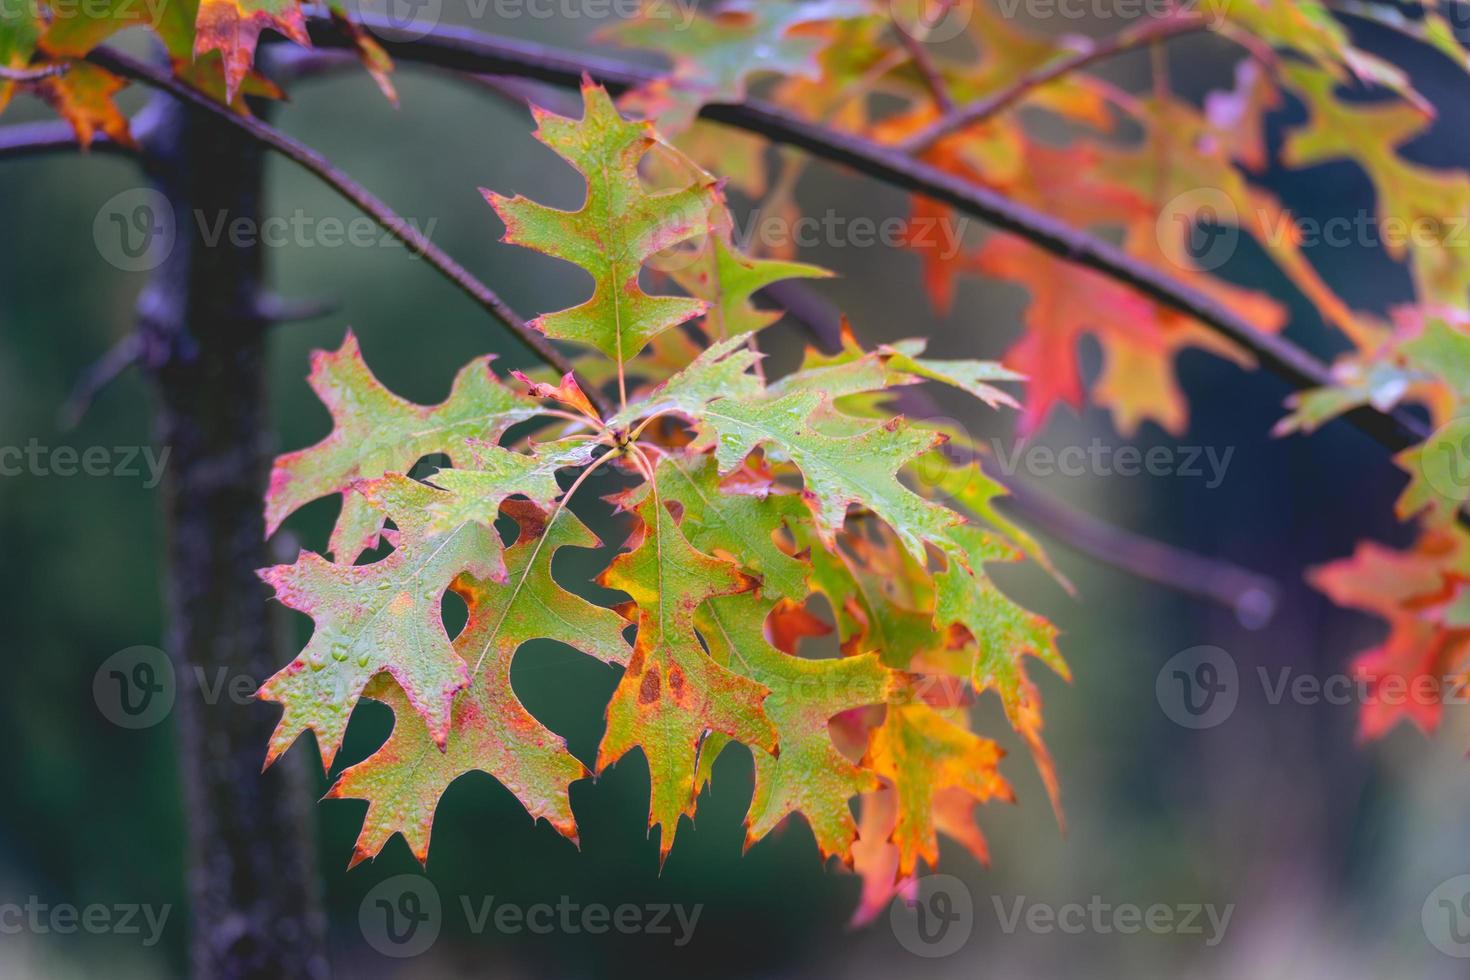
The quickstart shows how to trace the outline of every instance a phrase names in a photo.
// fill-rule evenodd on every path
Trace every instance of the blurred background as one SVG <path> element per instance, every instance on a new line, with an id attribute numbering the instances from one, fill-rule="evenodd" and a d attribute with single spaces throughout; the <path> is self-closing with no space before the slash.
<path id="1" fill-rule="evenodd" d="M 419 957 L 393 960 L 376 951 L 360 914 L 381 882 L 421 871 L 399 839 L 377 861 L 344 871 L 365 806 L 336 800 L 313 808 L 334 968 L 344 976 L 709 977 L 1027 977 L 1066 975 L 1216 977 L 1461 977 L 1466 964 L 1437 950 L 1420 915 L 1437 885 L 1470 869 L 1470 718 L 1455 708 L 1434 740 L 1402 728 L 1378 744 L 1356 743 L 1354 705 L 1275 702 L 1259 671 L 1329 678 L 1381 635 L 1381 625 L 1333 607 L 1302 583 L 1302 569 L 1347 554 L 1359 539 L 1402 540 L 1388 515 L 1402 480 L 1379 447 L 1340 423 L 1309 439 L 1270 440 L 1286 389 L 1273 378 L 1190 352 L 1178 364 L 1192 423 L 1179 439 L 1146 424 L 1134 444 L 1234 450 L 1224 479 L 1024 475 L 1045 490 L 1106 521 L 1271 576 L 1281 585 L 1280 613 L 1264 630 L 1246 630 L 1231 612 L 1142 581 L 1046 542 L 1079 593 L 1072 599 L 1034 570 L 1014 570 L 1002 584 L 1060 626 L 1073 684 L 1038 671 L 1068 824 L 1059 830 L 1037 775 L 988 696 L 977 708 L 1004 745 L 1020 804 L 987 807 L 980 817 L 994 853 L 990 870 L 947 841 L 939 870 L 956 878 L 973 905 L 972 930 L 957 952 L 925 959 L 909 949 L 886 913 L 862 930 L 848 928 L 860 882 L 819 862 L 809 831 L 797 820 L 741 855 L 752 768 L 743 748 L 721 756 L 710 792 L 662 871 L 645 829 L 647 772 L 636 756 L 571 792 L 582 833 L 580 852 L 546 826 L 533 826 L 515 799 L 486 775 L 461 779 L 440 808 L 426 880 L 442 906 L 439 936 Z M 185 833 L 172 724 L 124 729 L 98 708 L 93 677 L 119 650 L 162 645 L 159 501 L 142 477 L 0 477 L 0 608 L 7 682 L 0 687 L 0 905 L 169 909 L 156 933 L 138 913 L 139 935 L 21 928 L 0 914 L 0 976 L 172 976 L 186 971 Z M 568 207 L 577 201 L 577 179 L 531 138 L 527 112 L 485 92 L 406 66 L 396 76 L 403 108 L 395 112 L 357 70 L 299 85 L 275 121 L 330 156 L 526 313 L 561 308 L 580 296 L 577 274 L 533 253 L 497 243 L 502 228 L 476 188 L 484 186 Z M 143 274 L 120 271 L 94 245 L 93 223 L 108 200 L 141 184 L 132 163 L 98 154 L 6 164 L 0 188 L 0 446 L 151 447 L 149 390 L 135 373 L 107 389 L 75 430 L 59 428 L 56 413 L 81 373 L 130 329 Z M 278 328 L 271 343 L 270 390 L 278 448 L 295 449 L 322 438 L 330 422 L 304 382 L 311 349 L 337 347 L 349 325 L 360 336 L 368 363 L 391 389 L 420 403 L 441 400 L 460 365 L 482 352 L 503 352 L 500 368 L 528 366 L 522 351 L 429 268 L 396 247 L 331 247 L 295 242 L 269 249 L 270 285 L 282 295 L 330 300 L 331 315 Z M 938 357 L 998 357 L 1017 336 L 1026 296 L 968 279 L 950 317 L 932 315 L 911 253 L 832 241 L 800 255 L 839 274 L 814 288 L 848 312 L 868 342 L 928 334 Z M 514 680 L 523 701 L 586 761 L 593 757 L 614 672 L 566 650 L 531 648 L 520 655 Z M 483 903 L 674 904 L 701 911 L 687 943 L 673 935 L 509 932 L 475 922 Z M 1223 648 L 1239 670 L 1239 701 L 1226 719 L 1198 731 L 1175 723 L 1155 692 L 1160 669 L 1177 653 L 1203 644 Z M 1087 905 L 1231 909 L 1221 936 L 1200 913 L 1201 933 L 1010 927 L 1013 910 Z M 1355 308 L 1381 311 L 1409 295 L 1401 272 L 1372 249 L 1320 248 L 1308 256 Z M 1373 206 L 1366 178 L 1347 165 L 1264 178 L 1292 211 L 1320 218 Z M 882 218 L 908 213 L 905 196 L 816 163 L 798 188 L 805 212 Z M 1439 62 L 1407 65 L 1443 115 L 1414 153 L 1442 164 L 1467 159 L 1465 77 Z M 1338 351 L 1309 308 L 1248 245 L 1223 272 L 1292 303 L 1291 337 L 1325 357 Z M 353 218 L 353 210 L 289 163 L 270 159 L 268 214 Z M 1193 97 L 1229 83 L 1230 61 L 1210 37 L 1172 45 L 1174 82 Z M 1125 445 L 1102 414 L 1060 412 L 1036 441 L 1048 446 Z M 477 27 L 579 47 L 601 21 L 519 17 Z M 324 501 L 290 523 L 281 551 L 323 546 L 336 504 Z M 362 759 L 387 733 L 388 712 L 369 705 L 354 722 L 343 760 Z M 957 399 L 944 405 L 967 425 L 1009 441 L 1011 421 Z M 787 322 L 768 332 L 777 368 L 792 365 L 805 338 Z M 327 787 L 309 738 L 292 749 L 320 792 Z M 1126 85 L 1146 79 L 1143 61 L 1120 59 L 1108 71 Z M 274 713 L 274 706 L 225 700 L 206 709 Z M 20 101 L 3 122 L 45 117 L 37 104 Z M 1393 53 L 1392 39 L 1361 35 L 1370 46 Z M 311 624 L 293 614 L 290 625 L 303 642 Z M 1297 117 L 1291 105 L 1272 117 L 1277 128 Z M 471 22 L 451 1 L 443 19 Z"/>

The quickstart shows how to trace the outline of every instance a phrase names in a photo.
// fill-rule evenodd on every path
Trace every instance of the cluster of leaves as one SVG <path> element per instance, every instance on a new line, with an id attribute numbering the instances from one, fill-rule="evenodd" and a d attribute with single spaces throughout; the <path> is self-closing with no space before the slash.
<path id="1" fill-rule="evenodd" d="M 354 861 L 376 855 L 395 832 L 426 860 L 435 805 L 451 782 L 469 771 L 487 771 L 566 837 L 577 839 L 567 786 L 590 772 L 514 695 L 511 661 L 529 639 L 553 639 L 622 669 L 593 769 L 599 773 L 637 748 L 650 770 L 650 821 L 667 856 L 682 816 L 692 816 L 716 755 L 732 740 L 754 753 L 756 787 L 747 819 L 749 844 L 795 813 L 809 822 L 820 851 L 871 876 L 869 913 L 923 862 L 937 861 L 937 829 L 985 855 L 975 805 L 1012 796 L 996 741 L 972 732 L 966 706 L 977 693 L 993 689 L 1054 787 L 1041 733 L 1040 701 L 1023 661 L 1033 655 L 1065 676 L 1050 624 L 1017 605 L 990 580 L 986 567 L 1037 550 L 992 507 L 1001 490 L 972 464 L 931 487 L 920 469 L 937 455 L 945 434 L 884 410 L 893 388 L 925 382 L 953 385 L 993 405 L 1015 404 L 996 384 L 1019 378 L 992 362 L 927 360 L 915 341 L 864 351 L 850 338 L 839 355 L 809 353 L 800 369 L 774 383 L 763 378 L 753 337 L 777 316 L 752 304 L 758 286 L 820 269 L 745 257 L 731 239 L 719 183 L 643 123 L 623 119 L 603 89 L 587 85 L 580 120 L 537 111 L 537 136 L 586 179 L 586 201 L 573 213 L 486 192 L 506 226 L 506 240 L 576 264 L 593 278 L 591 298 L 533 322 L 549 337 L 587 349 L 578 366 L 620 392 L 618 409 L 603 416 L 578 378 L 498 380 L 484 358 L 463 369 L 445 403 L 428 408 L 399 400 L 371 375 L 352 336 L 337 352 L 316 354 L 310 380 L 336 423 L 325 441 L 277 460 L 266 506 L 271 530 L 308 501 L 339 493 L 344 503 L 326 557 L 313 553 L 262 573 L 281 601 L 316 622 L 308 647 L 259 691 L 284 709 L 268 753 L 271 761 L 310 729 L 330 770 L 361 696 L 387 703 L 397 719 L 390 738 L 373 755 L 341 772 L 328 795 L 369 801 Z M 612 609 L 593 605 L 552 572 L 558 551 L 599 545 L 569 503 L 602 467 L 621 478 L 611 501 L 633 531 L 597 581 L 630 600 Z M 691 296 L 646 293 L 639 271 L 687 246 L 673 276 Z M 684 178 L 671 187 L 651 187 L 638 165 L 654 153 Z M 468 624 L 451 637 L 440 604 L 451 589 L 468 606 Z M 836 630 L 838 656 L 803 656 L 802 641 Z M 446 454 L 453 464 L 419 481 L 404 474 L 429 455 Z M 850 807 L 860 799 L 861 832 Z"/>
<path id="2" fill-rule="evenodd" d="M 317 359 L 311 378 L 338 423 L 325 443 L 280 460 L 267 503 L 272 529 L 309 499 L 341 493 L 344 505 L 328 551 L 266 574 L 284 601 L 317 619 L 312 645 L 262 690 L 286 709 L 270 757 L 311 728 L 330 767 L 356 701 L 365 693 L 394 707 L 397 727 L 382 750 L 342 774 L 333 792 L 371 802 L 358 857 L 375 853 L 396 830 L 423 856 L 435 803 L 449 781 L 472 768 L 490 772 L 566 835 L 576 835 L 565 787 L 587 771 L 513 696 L 509 661 L 525 639 L 549 636 L 623 668 L 597 769 L 639 747 L 652 771 L 652 813 L 665 854 L 724 743 L 743 741 L 757 758 L 752 840 L 793 811 L 808 818 L 821 848 L 864 871 L 868 914 L 935 851 L 936 828 L 983 856 L 972 805 L 1009 794 L 995 744 L 969 731 L 962 694 L 994 689 L 1055 788 L 1040 736 L 1039 699 L 1021 664 L 1029 653 L 1065 674 L 1048 625 L 1015 605 L 987 579 L 985 565 L 1037 551 L 991 507 L 999 489 L 970 464 L 916 493 L 914 479 L 945 433 L 889 416 L 885 392 L 922 381 L 954 385 L 997 407 L 1013 403 L 994 383 L 1029 377 L 1017 424 L 1034 433 L 1059 406 L 1101 405 L 1125 434 L 1148 421 L 1177 434 L 1188 421 L 1173 362 L 1191 347 L 1250 364 L 1250 354 L 1187 316 L 1015 238 L 992 235 L 950 255 L 912 239 L 935 310 L 949 314 L 965 275 L 1012 282 L 1031 296 L 1022 334 L 998 364 L 927 361 L 915 342 L 818 357 L 776 383 L 764 379 L 751 337 L 776 318 L 751 302 L 758 288 L 785 279 L 824 275 L 778 245 L 759 258 L 743 253 L 717 172 L 769 217 L 793 219 L 805 159 L 783 152 L 772 174 L 764 142 L 699 121 L 701 106 L 758 94 L 803 117 L 914 154 L 933 167 L 1119 243 L 1130 256 L 1204 292 L 1266 333 L 1285 327 L 1283 303 L 1229 282 L 1191 248 L 1203 218 L 1247 234 L 1351 350 L 1334 365 L 1334 385 L 1297 396 L 1278 431 L 1304 433 L 1357 406 L 1423 405 L 1438 431 L 1397 460 L 1411 478 L 1397 509 L 1419 538 L 1403 551 L 1372 545 L 1312 576 L 1333 599 L 1382 615 L 1391 633 L 1357 663 L 1370 679 L 1441 682 L 1470 672 L 1464 592 L 1470 569 L 1462 512 L 1470 492 L 1470 258 L 1454 223 L 1470 206 L 1470 174 L 1415 161 L 1411 145 L 1434 124 L 1434 111 L 1402 69 L 1354 44 L 1342 18 L 1371 21 L 1467 67 L 1453 30 L 1465 0 L 1397 4 L 1311 0 L 1199 0 L 1101 41 L 1027 33 L 998 7 L 976 2 L 960 39 L 930 47 L 881 0 L 728 0 L 670 32 L 660 3 L 606 33 L 610 41 L 667 55 L 670 70 L 622 99 L 625 114 L 656 122 L 667 143 L 620 115 L 596 88 L 580 122 L 542 115 L 539 136 L 588 178 L 587 204 L 574 214 L 492 196 L 513 241 L 579 265 L 597 284 L 589 301 L 534 322 L 547 336 L 589 349 L 575 377 L 526 379 L 514 390 L 474 363 L 440 407 L 408 405 L 372 379 L 353 342 Z M 263 29 L 308 43 L 300 0 L 185 0 L 67 4 L 37 0 L 0 7 L 0 110 L 19 88 L 51 102 L 87 144 L 97 135 L 132 141 L 114 98 L 125 82 L 85 59 L 107 37 L 142 23 L 160 39 L 180 79 L 244 113 L 243 95 L 281 95 L 253 64 Z M 1250 179 L 1273 166 L 1307 170 L 1348 160 L 1372 181 L 1380 219 L 1431 231 L 1387 241 L 1414 293 L 1385 319 L 1352 309 L 1314 270 L 1282 204 Z M 636 530 L 602 582 L 629 595 L 628 607 L 601 610 L 552 579 L 552 554 L 595 542 L 566 503 L 589 473 L 604 467 L 632 482 L 614 501 Z M 1164 41 L 1239 53 L 1231 86 L 1196 102 L 1171 90 Z M 1082 68 L 1093 53 L 1152 51 L 1152 90 L 1129 92 Z M 387 55 L 333 3 L 331 10 L 390 99 Z M 1378 735 L 1404 715 L 1432 729 L 1439 705 L 1369 710 L 1363 730 Z M 469 625 L 451 639 L 439 606 L 450 589 L 470 606 Z M 841 658 L 803 657 L 799 642 L 835 628 Z M 1268 118 L 1294 104 L 1303 115 L 1277 147 L 1266 138 Z M 664 272 L 686 295 L 649 295 L 639 284 L 645 265 Z M 404 476 L 423 456 L 444 453 L 453 465 L 422 483 Z M 1101 373 L 1085 380 L 1077 351 L 1084 337 L 1101 349 Z M 916 197 L 914 217 L 959 223 L 945 207 Z M 954 125 L 952 105 L 994 104 Z M 597 407 L 616 385 L 617 410 Z M 388 557 L 358 564 L 384 543 Z"/>
<path id="3" fill-rule="evenodd" d="M 310 44 L 301 0 L 101 0 L 85 3 L 18 0 L 0 6 L 0 69 L 12 69 L 36 76 L 16 80 L 0 78 L 0 112 L 8 105 L 17 89 L 28 90 L 44 100 L 72 125 L 84 147 L 100 133 L 125 146 L 134 143 L 129 124 L 114 100 L 127 81 L 86 60 L 87 55 L 114 35 L 131 28 L 147 28 L 161 43 L 177 78 L 242 113 L 247 111 L 243 96 L 283 99 L 282 90 L 252 66 L 261 32 L 269 28 L 304 46 Z M 389 100 L 397 100 L 390 78 L 391 61 L 375 40 L 348 18 L 343 0 L 330 0 L 331 17 L 354 37 L 362 61 Z"/>
<path id="4" fill-rule="evenodd" d="M 907 150 L 949 173 L 1121 242 L 1128 254 L 1204 291 L 1266 333 L 1281 330 L 1288 314 L 1281 301 L 1228 283 L 1192 246 L 1206 221 L 1250 237 L 1352 350 L 1334 365 L 1334 386 L 1295 396 L 1277 433 L 1306 432 L 1360 405 L 1387 411 L 1405 402 L 1425 406 L 1437 431 L 1428 441 L 1396 457 L 1410 479 L 1397 508 L 1399 519 L 1417 521 L 1417 541 L 1404 551 L 1371 545 L 1311 576 L 1333 600 L 1384 616 L 1391 629 L 1386 643 L 1359 656 L 1355 668 L 1376 683 L 1410 684 L 1436 691 L 1429 710 L 1370 708 L 1362 719 L 1364 734 L 1379 735 L 1403 715 L 1432 730 L 1441 698 L 1470 680 L 1470 657 L 1459 631 L 1470 624 L 1460 607 L 1467 542 L 1461 513 L 1470 493 L 1470 254 L 1463 242 L 1463 216 L 1470 208 L 1470 172 L 1418 163 L 1411 145 L 1435 124 L 1435 111 L 1401 68 L 1355 45 L 1342 18 L 1374 23 L 1419 44 L 1422 56 L 1470 66 L 1453 28 L 1470 10 L 1463 0 L 1434 0 L 1416 5 L 1298 0 L 1203 0 L 1158 19 L 1143 19 L 1111 40 L 1117 49 L 1153 49 L 1153 87 L 1145 96 L 1121 90 L 1093 73 L 1049 70 L 1082 59 L 1104 42 L 1028 34 L 992 5 L 974 4 L 964 37 L 939 49 L 928 71 L 895 42 L 895 25 L 875 7 L 768 3 L 725 6 L 721 30 L 677 38 L 635 24 L 618 32 L 624 42 L 660 50 L 673 60 L 671 77 L 630 96 L 629 103 L 680 126 L 691 117 L 691 99 L 724 100 L 742 93 L 757 64 L 738 54 L 756 44 L 781 56 L 759 61 L 759 70 L 776 74 L 764 95 L 810 118 Z M 947 257 L 926 241 L 914 241 L 935 310 L 950 313 L 960 277 L 971 274 L 1015 283 L 1031 295 L 1023 333 L 1002 360 L 1030 378 L 1019 428 L 1036 431 L 1058 405 L 1104 407 L 1125 434 L 1147 420 L 1177 434 L 1188 422 L 1172 364 L 1182 349 L 1197 347 L 1248 365 L 1251 356 L 1198 323 L 1096 272 L 1076 267 L 1016 238 L 995 235 Z M 1372 181 L 1387 256 L 1404 267 L 1413 293 L 1387 320 L 1349 307 L 1308 263 L 1291 213 L 1249 178 L 1272 167 L 1303 170 L 1351 161 Z M 1239 52 L 1232 88 L 1210 93 L 1198 104 L 1171 92 L 1159 28 L 1170 26 L 1177 42 Z M 711 167 L 744 176 L 741 186 L 756 196 L 767 192 L 759 157 L 740 144 L 712 140 L 695 123 L 680 144 Z M 962 106 L 1013 92 L 1002 108 L 931 139 L 917 139 L 946 114 L 941 94 Z M 1296 103 L 1304 114 L 1273 155 L 1267 117 Z M 1085 336 L 1099 346 L 1103 365 L 1089 388 L 1078 365 L 1078 342 Z M 802 162 L 789 156 L 767 207 L 780 211 Z M 915 197 L 914 216 L 954 220 L 946 207 Z M 814 12 L 799 21 L 776 10 Z"/>

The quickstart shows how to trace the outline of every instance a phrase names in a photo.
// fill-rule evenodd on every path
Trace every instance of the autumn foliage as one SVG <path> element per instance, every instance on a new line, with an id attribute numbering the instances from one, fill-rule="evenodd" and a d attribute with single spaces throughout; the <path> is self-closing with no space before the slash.
<path id="1" fill-rule="evenodd" d="M 829 275 L 777 247 L 762 255 L 734 235 L 739 197 L 790 215 L 806 160 L 700 118 L 701 110 L 759 96 L 804 119 L 910 157 L 1076 228 L 1119 242 L 1129 258 L 1199 292 L 1267 338 L 1288 329 L 1287 304 L 1230 282 L 1196 246 L 1203 223 L 1250 239 L 1346 347 L 1325 384 L 1294 396 L 1277 434 L 1304 434 L 1350 411 L 1421 406 L 1437 431 L 1395 458 L 1409 476 L 1397 516 L 1417 524 L 1418 542 L 1402 552 L 1371 543 L 1309 577 L 1327 596 L 1385 619 L 1388 637 L 1356 662 L 1369 681 L 1458 678 L 1470 668 L 1470 560 L 1463 523 L 1470 438 L 1470 252 L 1449 231 L 1470 205 L 1470 175 L 1417 163 L 1403 151 L 1435 118 L 1402 69 L 1356 46 L 1341 20 L 1316 0 L 1202 0 L 1098 42 L 1028 34 L 992 4 L 975 3 L 962 38 L 928 52 L 904 5 L 854 0 L 732 0 L 670 32 L 655 9 L 604 33 L 603 41 L 663 54 L 669 68 L 619 99 L 588 80 L 575 119 L 533 106 L 537 136 L 586 182 L 577 211 L 485 191 L 507 240 L 584 270 L 592 289 L 529 325 L 573 354 L 573 370 L 498 374 L 488 357 L 465 366 L 440 406 L 410 404 L 372 375 L 354 338 L 313 358 L 309 382 L 334 419 L 326 439 L 277 460 L 264 508 L 270 533 L 309 501 L 339 496 L 342 512 L 322 549 L 261 573 L 280 601 L 315 621 L 310 644 L 258 692 L 283 711 L 266 756 L 271 762 L 310 730 L 329 772 L 362 696 L 392 708 L 393 734 L 372 756 L 339 772 L 328 795 L 368 801 L 354 862 L 375 856 L 397 833 L 426 861 L 435 809 L 451 781 L 486 771 L 565 837 L 578 839 L 567 786 L 637 754 L 650 774 L 650 819 L 666 858 L 724 746 L 739 741 L 755 758 L 747 844 L 794 815 L 809 824 L 819 852 L 864 875 L 863 919 L 937 861 L 940 832 L 987 861 L 977 806 L 1015 800 L 996 741 L 973 729 L 972 701 L 996 696 L 1061 812 L 1031 660 L 1067 678 L 1053 627 L 995 586 L 989 566 L 1046 556 L 994 506 L 1004 494 L 963 432 L 896 414 L 893 397 L 911 385 L 948 385 L 1037 432 L 1058 409 L 1102 406 L 1125 434 L 1148 422 L 1179 434 L 1189 419 L 1173 364 L 1192 347 L 1250 366 L 1256 354 L 1200 318 L 1023 236 L 973 236 L 952 256 L 912 241 L 934 309 L 951 312 L 966 277 L 1006 281 L 1029 295 L 1024 334 L 995 361 L 927 359 L 918 339 L 868 348 L 847 328 L 840 353 L 811 352 L 792 374 L 768 377 L 758 340 L 781 313 L 756 299 L 765 286 Z M 1439 230 L 1388 243 L 1414 294 L 1386 320 L 1353 310 L 1313 268 L 1283 206 L 1251 179 L 1272 164 L 1303 170 L 1350 160 L 1372 181 L 1380 217 Z M 152 24 L 178 79 L 247 115 L 247 98 L 284 94 L 254 64 L 263 29 L 307 45 L 311 23 L 345 32 L 386 95 L 394 99 L 385 50 L 341 9 L 305 11 L 296 0 L 183 0 Z M 41 4 L 6 11 L 0 27 L 0 109 L 20 90 L 54 105 L 82 142 L 133 140 L 113 97 L 126 83 L 87 56 L 132 21 L 121 14 L 55 17 Z M 556 640 L 621 672 L 590 769 L 516 699 L 511 661 L 533 639 Z M 1103 56 L 1203 35 L 1238 59 L 1231 84 L 1196 103 L 1174 92 L 1157 56 L 1151 91 L 1126 91 L 1087 69 Z M 559 550 L 603 547 L 578 514 L 607 495 L 626 535 L 597 581 L 627 601 L 600 607 L 552 571 Z M 1465 67 L 1444 0 L 1405 16 L 1384 4 L 1353 4 L 1355 16 L 1376 20 Z M 1406 707 L 1368 709 L 1362 731 L 1377 737 L 1403 717 L 1432 731 L 1441 706 L 1411 698 Z M 1272 160 L 1265 120 L 1287 104 L 1303 111 Z M 468 624 L 450 636 L 441 605 L 451 591 L 468 607 Z M 1077 360 L 1083 337 L 1101 349 L 1102 371 L 1089 384 Z M 951 207 L 915 194 L 915 218 L 950 219 Z M 419 480 L 408 475 L 430 455 L 450 463 Z M 813 655 L 829 634 L 836 656 Z"/>

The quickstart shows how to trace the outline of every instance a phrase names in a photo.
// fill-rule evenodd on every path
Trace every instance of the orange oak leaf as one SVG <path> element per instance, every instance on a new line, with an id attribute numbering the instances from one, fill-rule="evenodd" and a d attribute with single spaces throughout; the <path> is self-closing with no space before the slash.
<path id="1" fill-rule="evenodd" d="M 195 56 L 200 57 L 214 51 L 220 52 L 224 60 L 224 72 L 227 101 L 233 102 L 253 64 L 259 36 L 267 27 L 275 30 L 301 45 L 311 47 L 300 0 L 200 0 L 196 25 Z"/>
<path id="2" fill-rule="evenodd" d="M 1404 719 L 1428 734 L 1437 730 L 1445 697 L 1470 685 L 1470 552 L 1461 529 L 1425 531 L 1412 549 L 1403 552 L 1368 542 L 1359 545 L 1352 557 L 1311 570 L 1310 582 L 1336 603 L 1373 613 L 1388 622 L 1388 635 L 1381 644 L 1358 655 L 1353 662 L 1354 675 L 1365 684 L 1368 695 L 1360 715 L 1359 734 L 1368 739 L 1379 738 Z"/>
<path id="3" fill-rule="evenodd" d="M 994 741 L 975 735 L 936 709 L 921 703 L 890 705 L 883 723 L 872 731 L 864 764 L 893 784 L 898 810 L 892 840 L 898 851 L 898 875 L 913 875 L 920 859 L 932 866 L 938 862 L 938 846 L 935 830 L 934 805 L 938 793 L 958 789 L 975 804 L 995 799 L 1014 803 L 1014 792 L 997 768 L 1004 753 Z"/>

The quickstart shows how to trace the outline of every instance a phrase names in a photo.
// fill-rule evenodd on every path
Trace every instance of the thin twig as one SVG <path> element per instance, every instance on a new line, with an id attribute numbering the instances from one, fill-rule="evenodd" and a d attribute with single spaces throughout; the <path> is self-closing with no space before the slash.
<path id="1" fill-rule="evenodd" d="M 69 64 L 63 63 L 24 68 L 19 68 L 0 66 L 0 81 L 19 82 L 32 82 L 65 74 L 70 68 Z"/>
<path id="2" fill-rule="evenodd" d="M 919 154 L 944 137 L 990 118 L 1019 102 L 1036 89 L 1098 62 L 1139 47 L 1147 46 L 1176 36 L 1207 30 L 1211 24 L 1208 18 L 1191 14 L 1177 14 L 1149 22 L 1097 42 L 1090 42 L 1074 53 L 1059 58 L 1023 75 L 1004 89 L 970 102 L 909 137 L 897 146 L 904 153 Z"/>
<path id="3" fill-rule="evenodd" d="M 526 346 L 544 362 L 562 374 L 574 372 L 570 361 L 532 328 L 492 290 L 360 184 L 334 166 L 325 156 L 256 118 L 239 115 L 160 70 L 104 45 L 89 53 L 88 60 L 119 75 L 155 88 L 220 118 L 314 174 L 373 219 L 414 254 L 422 256 L 432 267 L 508 328 Z M 602 397 L 595 388 L 582 386 L 594 403 Z"/>
<path id="4" fill-rule="evenodd" d="M 923 42 L 905 30 L 899 29 L 896 33 L 929 91 L 939 111 L 946 115 L 957 111 L 957 106 L 940 71 Z"/>
<path id="5" fill-rule="evenodd" d="M 1328 367 L 1284 337 L 1266 333 L 1216 299 L 1099 238 L 999 194 L 866 139 L 813 124 L 779 107 L 752 100 L 738 104 L 709 104 L 700 111 L 704 119 L 760 134 L 903 190 L 929 198 L 979 218 L 1073 264 L 1095 270 L 1184 315 L 1232 341 L 1297 389 L 1334 385 Z M 576 87 L 586 75 L 616 92 L 651 82 L 659 73 L 623 62 L 442 25 L 423 37 L 402 38 L 384 18 L 365 15 L 361 18 L 395 58 L 473 73 L 517 75 L 564 87 Z M 1364 406 L 1342 417 L 1395 452 L 1421 442 L 1429 433 L 1423 422 L 1404 410 L 1381 412 Z M 350 43 L 313 7 L 307 21 L 315 44 L 339 48 Z"/>
<path id="6" fill-rule="evenodd" d="M 79 152 L 82 147 L 72 126 L 63 121 L 49 121 L 0 127 L 0 160 L 20 159 L 58 152 Z M 131 157 L 136 156 L 135 148 L 116 143 L 104 134 L 99 133 L 94 136 L 90 147 L 93 151 Z"/>
<path id="7" fill-rule="evenodd" d="M 333 300 L 319 297 L 289 298 L 273 293 L 265 293 L 259 297 L 256 303 L 256 311 L 261 318 L 269 322 L 278 324 L 295 323 L 310 321 L 333 315 L 339 310 L 340 304 Z"/>
<path id="8" fill-rule="evenodd" d="M 100 393 L 130 368 L 141 361 L 147 347 L 141 333 L 130 332 L 83 372 L 66 400 L 58 411 L 58 426 L 64 431 L 75 429 Z"/>

